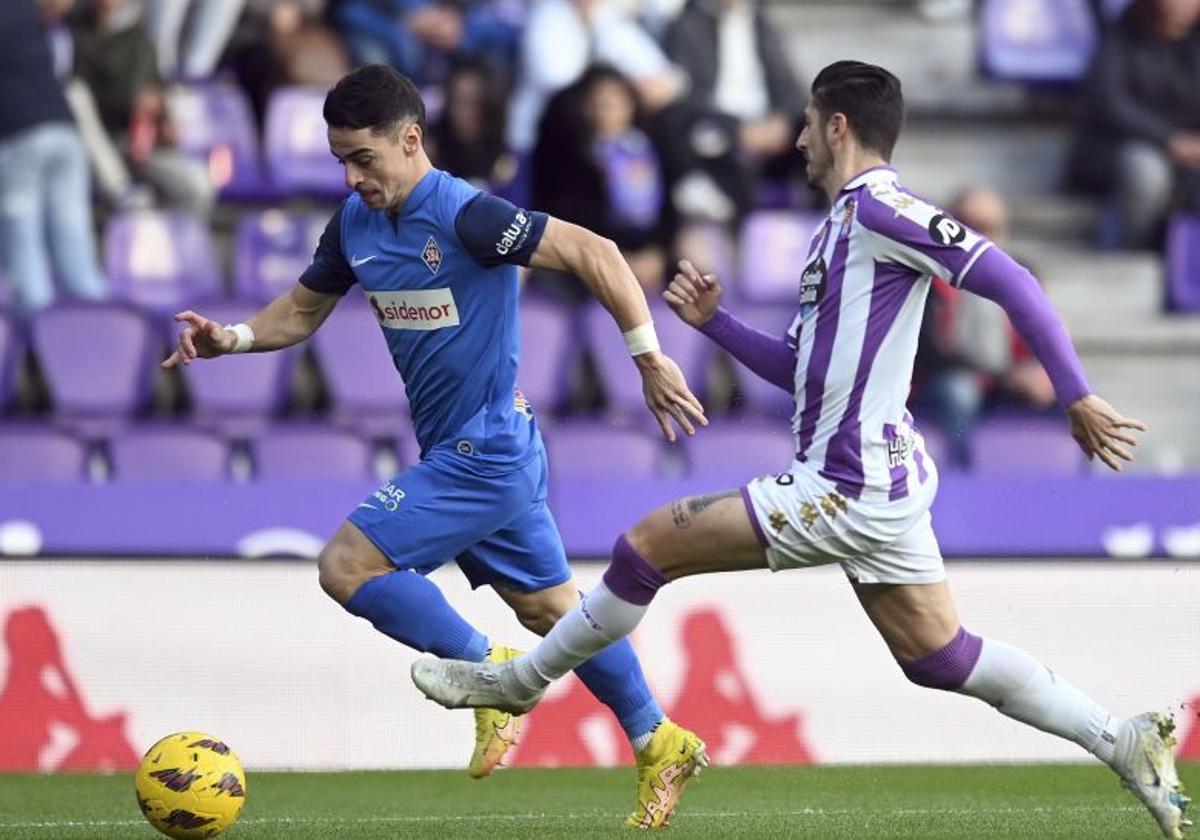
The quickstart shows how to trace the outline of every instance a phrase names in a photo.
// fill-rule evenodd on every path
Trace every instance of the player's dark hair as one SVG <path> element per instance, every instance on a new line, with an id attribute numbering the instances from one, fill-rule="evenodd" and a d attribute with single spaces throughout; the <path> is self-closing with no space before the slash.
<path id="1" fill-rule="evenodd" d="M 863 146 L 878 153 L 886 160 L 890 159 L 904 120 L 904 105 L 901 84 L 898 78 L 884 68 L 857 61 L 845 60 L 833 63 L 822 69 L 813 82 L 811 91 L 813 104 L 824 123 L 835 113 L 842 113 L 854 134 Z"/>
<path id="2" fill-rule="evenodd" d="M 342 78 L 327 94 L 323 108 L 323 117 L 331 128 L 370 129 L 373 134 L 383 134 L 396 131 L 401 123 L 414 121 L 424 132 L 426 125 L 425 107 L 419 92 L 411 80 L 391 67 L 383 64 L 368 64 L 354 70 Z"/>

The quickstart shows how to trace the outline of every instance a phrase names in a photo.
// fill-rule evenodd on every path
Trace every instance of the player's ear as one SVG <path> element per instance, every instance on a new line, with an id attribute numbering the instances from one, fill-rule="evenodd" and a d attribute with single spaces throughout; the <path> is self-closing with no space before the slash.
<path id="1" fill-rule="evenodd" d="M 421 147 L 423 136 L 422 128 L 415 123 L 411 123 L 404 129 L 401 139 L 404 153 L 409 156 L 416 155 Z"/>

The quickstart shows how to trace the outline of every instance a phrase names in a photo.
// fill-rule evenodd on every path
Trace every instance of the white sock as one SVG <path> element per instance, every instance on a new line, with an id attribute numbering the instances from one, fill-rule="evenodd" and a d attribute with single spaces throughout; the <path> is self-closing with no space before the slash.
<path id="1" fill-rule="evenodd" d="M 1113 762 L 1117 731 L 1122 721 L 1071 684 L 1022 650 L 1002 642 L 984 638 L 979 660 L 959 692 L 985 701 L 1005 715 L 1041 730 L 1073 741 L 1111 767 Z"/>
<path id="2" fill-rule="evenodd" d="M 529 689 L 541 689 L 575 668 L 611 644 L 626 636 L 637 626 L 648 607 L 631 603 L 615 596 L 602 581 L 580 601 L 578 605 L 560 619 L 538 645 L 527 654 L 514 661 L 514 676 L 519 683 Z"/>

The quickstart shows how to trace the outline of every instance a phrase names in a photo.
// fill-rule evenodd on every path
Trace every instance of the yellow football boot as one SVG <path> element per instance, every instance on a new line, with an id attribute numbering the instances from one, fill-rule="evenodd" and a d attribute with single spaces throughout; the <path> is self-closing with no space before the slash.
<path id="1" fill-rule="evenodd" d="M 481 779 L 490 775 L 495 767 L 501 764 L 504 756 L 518 742 L 522 729 L 523 717 L 489 708 L 478 708 L 474 710 L 476 730 L 475 748 L 468 766 L 470 778 Z M 488 661 L 503 662 L 521 655 L 521 651 L 498 645 L 489 650 Z"/>
<path id="2" fill-rule="evenodd" d="M 637 803 L 634 811 L 625 822 L 626 828 L 641 829 L 661 828 L 667 825 L 682 795 L 687 782 L 709 764 L 704 742 L 694 733 L 683 728 L 668 719 L 664 719 L 645 748 L 637 754 Z"/>

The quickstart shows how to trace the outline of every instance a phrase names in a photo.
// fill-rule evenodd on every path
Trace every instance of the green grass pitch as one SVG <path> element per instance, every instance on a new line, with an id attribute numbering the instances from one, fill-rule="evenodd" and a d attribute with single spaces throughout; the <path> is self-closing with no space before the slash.
<path id="1" fill-rule="evenodd" d="M 1087 765 L 916 766 L 711 768 L 693 782 L 666 836 L 673 838 L 852 838 L 934 840 L 941 838 L 1012 838 L 1114 840 L 1160 837 L 1151 818 L 1103 767 Z M 619 827 L 633 800 L 633 769 L 504 770 L 479 783 L 458 772 L 250 773 L 248 780 L 248 803 L 240 821 L 225 837 L 235 840 L 278 838 L 451 838 L 458 839 L 628 837 Z M 26 840 L 151 840 L 159 835 L 140 819 L 130 776 L 0 776 L 0 838 Z M 1180 767 L 1185 785 L 1200 790 L 1200 763 Z"/>

